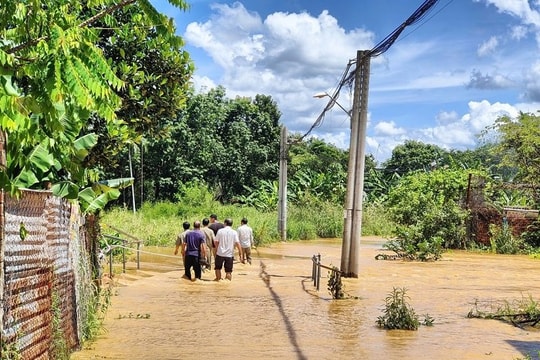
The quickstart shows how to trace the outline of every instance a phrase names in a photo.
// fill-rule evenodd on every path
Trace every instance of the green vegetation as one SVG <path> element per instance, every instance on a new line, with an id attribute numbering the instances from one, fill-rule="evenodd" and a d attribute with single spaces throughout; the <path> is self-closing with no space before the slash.
<path id="1" fill-rule="evenodd" d="M 527 193 L 530 195 L 529 204 L 540 204 L 540 193 L 538 190 L 540 187 L 540 128 L 539 124 L 540 118 L 533 114 L 522 113 L 517 119 L 506 117 L 500 117 L 493 126 L 501 136 L 500 140 L 496 145 L 495 151 L 503 155 L 499 167 L 505 169 L 513 169 L 510 173 L 509 178 L 515 183 L 522 184 L 526 184 L 533 190 Z"/>
<path id="2" fill-rule="evenodd" d="M 2 354 L 2 359 L 9 360 L 22 360 L 22 357 L 17 347 L 16 341 L 8 344 L 4 342 L 2 342 L 1 354 Z"/>
<path id="3" fill-rule="evenodd" d="M 426 171 L 431 170 L 441 163 L 446 152 L 445 150 L 435 145 L 422 143 L 418 141 L 408 140 L 401 145 L 397 145 L 393 150 L 391 158 L 385 162 L 385 168 L 389 171 L 400 174 L 406 174 L 421 170 Z"/>
<path id="4" fill-rule="evenodd" d="M 521 358 L 514 358 L 514 360 L 529 360 L 540 359 L 540 351 L 538 351 L 535 358 L 534 355 L 533 355 L 529 353 L 525 354 L 525 357 Z"/>
<path id="5" fill-rule="evenodd" d="M 68 360 L 70 356 L 70 350 L 66 342 L 64 333 L 62 329 L 62 310 L 60 301 L 59 297 L 57 293 L 53 291 L 52 298 L 52 303 L 51 307 L 52 311 L 52 340 L 51 351 L 53 359 L 64 360 Z"/>
<path id="6" fill-rule="evenodd" d="M 343 286 L 341 274 L 340 269 L 334 266 L 332 271 L 329 271 L 329 274 L 327 288 L 330 293 L 334 299 L 342 299 L 346 296 L 343 290 Z"/>
<path id="7" fill-rule="evenodd" d="M 491 251 L 495 253 L 504 254 L 514 254 L 523 253 L 525 246 L 525 242 L 520 238 L 514 236 L 511 232 L 511 230 L 507 223 L 505 223 L 501 226 L 494 224 L 490 224 L 489 228 L 490 236 L 490 243 Z"/>
<path id="8" fill-rule="evenodd" d="M 423 322 L 421 323 L 418 316 L 413 308 L 409 304 L 410 299 L 406 294 L 406 288 L 393 288 L 392 292 L 385 298 L 385 308 L 383 311 L 383 315 L 378 317 L 376 322 L 379 327 L 387 329 L 417 330 L 420 325 L 433 326 L 434 319 L 427 314 L 426 314 Z"/>
<path id="9" fill-rule="evenodd" d="M 94 292 L 90 295 L 81 300 L 80 306 L 86 317 L 86 319 L 82 331 L 82 340 L 83 342 L 95 339 L 103 329 L 103 324 L 105 315 L 108 308 L 110 306 L 112 293 L 112 284 L 105 287 L 98 287 L 94 285 Z"/>
<path id="10" fill-rule="evenodd" d="M 129 209 L 113 208 L 103 213 L 101 221 L 105 233 L 111 234 L 114 230 L 108 231 L 107 225 L 123 230 L 145 241 L 145 245 L 172 246 L 184 220 L 191 222 L 207 217 L 212 213 L 216 213 L 221 221 L 228 217 L 232 218 L 235 224 L 239 224 L 239 220 L 243 217 L 247 218 L 254 231 L 255 244 L 258 246 L 281 240 L 277 228 L 277 217 L 275 212 L 262 212 L 253 207 L 237 204 L 223 204 L 213 200 L 209 190 L 198 183 L 189 188 L 184 186 L 182 196 L 178 196 L 177 202 L 161 202 L 153 204 L 146 203 L 135 213 Z M 305 240 L 319 238 L 332 238 L 341 236 L 343 210 L 339 207 L 325 202 L 316 207 L 301 207 L 294 205 L 290 205 L 287 227 L 287 240 Z M 374 217 L 365 217 L 367 229 L 371 221 L 382 222 L 378 216 L 372 215 Z"/>
<path id="11" fill-rule="evenodd" d="M 440 169 L 427 172 L 416 172 L 401 178 L 397 185 L 390 190 L 386 204 L 390 211 L 392 218 L 397 225 L 395 231 L 396 239 L 388 242 L 385 247 L 394 251 L 399 255 L 412 259 L 418 259 L 423 261 L 440 259 L 443 249 L 450 248 L 463 248 L 466 242 L 465 233 L 465 222 L 468 212 L 462 207 L 462 202 L 466 193 L 468 177 L 471 171 L 445 169 Z"/>
<path id="12" fill-rule="evenodd" d="M 167 105 L 173 113 L 183 105 L 193 69 L 188 54 L 181 49 L 183 42 L 175 33 L 173 23 L 165 16 L 158 13 L 148 1 L 126 1 L 120 4 L 111 0 L 64 3 L 49 0 L 37 2 L 23 0 L 3 2 L 0 8 L 0 20 L 3 31 L 0 49 L 0 133 L 6 152 L 5 161 L 0 170 L 0 186 L 15 196 L 20 188 L 44 189 L 51 188 L 55 195 L 78 200 L 85 212 L 95 212 L 120 195 L 119 189 L 126 185 L 130 180 L 103 183 L 102 171 L 88 155 L 98 142 L 108 137 L 117 140 L 114 147 L 102 148 L 98 150 L 111 162 L 115 154 L 103 150 L 122 147 L 139 141 L 140 134 L 149 132 L 154 125 L 151 119 L 158 124 L 166 114 L 163 110 Z M 184 11 L 188 5 L 181 0 L 170 0 L 171 4 Z"/>
<path id="13" fill-rule="evenodd" d="M 531 295 L 527 297 L 522 296 L 522 298 L 511 302 L 505 300 L 500 302 L 491 303 L 483 305 L 480 304 L 476 301 L 473 309 L 470 310 L 467 316 L 469 318 L 494 319 L 506 322 L 521 328 L 529 327 L 534 328 L 540 328 L 540 303 L 534 299 Z M 481 307 L 488 308 L 483 310 L 482 311 Z"/>

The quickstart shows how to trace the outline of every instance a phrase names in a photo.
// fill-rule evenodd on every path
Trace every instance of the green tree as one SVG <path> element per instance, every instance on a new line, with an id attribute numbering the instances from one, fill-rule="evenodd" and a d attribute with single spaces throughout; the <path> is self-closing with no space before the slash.
<path id="1" fill-rule="evenodd" d="M 104 119 L 94 115 L 89 119 L 88 128 L 100 134 L 98 142 L 87 159 L 88 166 L 99 166 L 111 175 L 118 176 L 118 172 L 114 170 L 119 164 L 127 164 L 130 144 L 141 144 L 144 135 L 147 139 L 168 137 L 171 123 L 171 119 L 175 119 L 178 111 L 184 106 L 191 91 L 190 79 L 193 72 L 193 65 L 188 53 L 183 49 L 184 43 L 182 38 L 174 34 L 174 26 L 170 25 L 172 32 L 158 32 L 152 18 L 145 17 L 141 7 L 132 6 L 120 9 L 111 15 L 112 19 L 108 18 L 98 24 L 102 26 L 99 38 L 98 46 L 103 50 L 104 55 L 111 63 L 113 71 L 124 82 L 124 86 L 116 92 L 122 100 L 121 106 L 116 112 L 117 118 L 123 121 L 130 133 L 129 138 L 121 133 L 109 132 Z M 114 21 L 114 29 L 108 26 Z"/>
<path id="2" fill-rule="evenodd" d="M 235 200 L 238 196 L 245 195 L 261 181 L 272 181 L 278 178 L 278 166 L 280 133 L 279 120 L 280 113 L 275 103 L 269 96 L 257 95 L 254 99 L 244 98 L 228 99 L 224 87 L 218 87 L 207 92 L 194 95 L 188 100 L 186 108 L 179 113 L 177 122 L 173 125 L 171 139 L 150 139 L 146 159 L 146 166 L 153 168 L 152 178 L 147 177 L 145 185 L 151 186 L 154 200 L 173 198 L 181 184 L 197 180 L 206 183 L 214 192 L 215 198 L 226 202 Z M 167 184 L 163 184 L 161 179 L 166 179 Z"/>
<path id="3" fill-rule="evenodd" d="M 289 149 L 290 165 L 290 172 L 293 174 L 301 169 L 309 169 L 317 173 L 326 173 L 333 164 L 342 171 L 346 171 L 348 164 L 348 153 L 341 149 L 320 139 L 314 138 L 310 138 L 304 141 L 297 141 L 299 135 L 294 135 L 290 138 L 292 144 Z"/>
<path id="4" fill-rule="evenodd" d="M 347 178 L 348 155 L 346 151 L 339 148 L 320 139 L 312 138 L 305 140 L 300 140 L 299 134 L 293 134 L 290 141 L 289 154 L 288 191 L 290 201 L 299 205 L 306 205 L 307 203 L 321 201 L 329 201 L 335 204 L 343 205 L 345 197 Z"/>
<path id="5" fill-rule="evenodd" d="M 502 164 L 508 167 L 515 167 L 516 171 L 513 182 L 526 184 L 532 189 L 531 193 L 537 205 L 540 202 L 540 117 L 533 114 L 521 113 L 518 119 L 512 119 L 508 117 L 502 117 L 497 120 L 494 127 L 498 132 L 500 136 L 498 143 L 495 150 L 503 155 L 502 160 Z"/>
<path id="6" fill-rule="evenodd" d="M 97 181 L 99 176 L 85 166 L 84 160 L 98 139 L 95 133 L 82 133 L 90 116 L 95 114 L 104 120 L 108 131 L 129 136 L 128 128 L 116 117 L 116 111 L 121 105 L 121 98 L 117 95 L 126 85 L 114 72 L 98 44 L 101 30 L 93 26 L 101 19 L 113 29 L 115 22 L 111 14 L 123 7 L 134 4 L 136 0 L 125 0 L 119 3 L 110 0 L 60 3 L 50 0 L 37 2 L 25 0 L 15 2 L 3 0 L 0 7 L 0 20 L 2 27 L 0 51 L 0 129 L 6 141 L 6 167 L 0 170 L 0 185 L 14 194 L 19 187 L 40 188 L 51 182 L 57 194 L 74 198 L 83 196 L 88 200 L 105 189 L 96 187 L 79 194 L 79 188 Z M 173 32 L 170 21 L 155 10 L 147 0 L 140 0 L 136 3 L 143 11 L 139 19 L 151 19 L 158 33 L 164 34 Z M 181 0 L 170 0 L 173 4 L 182 8 L 186 6 Z"/>
<path id="7" fill-rule="evenodd" d="M 444 149 L 432 144 L 425 144 L 421 142 L 413 140 L 407 140 L 404 144 L 396 146 L 392 152 L 391 158 L 384 163 L 383 166 L 386 172 L 391 173 L 407 174 L 407 173 L 419 170 L 427 170 L 439 166 L 442 159 L 446 152 Z"/>
<path id="8" fill-rule="evenodd" d="M 463 208 L 470 170 L 440 169 L 431 172 L 420 172 L 412 173 L 402 178 L 396 186 L 391 189 L 388 198 L 387 205 L 393 218 L 397 225 L 396 232 L 398 239 L 390 243 L 390 248 L 424 260 L 439 257 L 443 248 L 459 248 L 465 246 L 465 220 L 468 212 Z"/>

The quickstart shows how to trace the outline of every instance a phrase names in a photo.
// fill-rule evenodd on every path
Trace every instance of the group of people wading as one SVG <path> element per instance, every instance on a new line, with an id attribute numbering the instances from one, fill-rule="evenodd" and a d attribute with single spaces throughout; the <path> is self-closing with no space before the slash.
<path id="1" fill-rule="evenodd" d="M 177 255 L 180 248 L 181 250 L 185 271 L 183 278 L 194 281 L 202 277 L 203 270 L 211 270 L 213 257 L 215 276 L 214 282 L 222 279 L 222 268 L 225 272 L 225 279 L 232 280 L 232 273 L 233 269 L 235 248 L 237 248 L 240 260 L 243 264 L 247 263 L 251 264 L 251 249 L 253 242 L 253 232 L 251 227 L 247 225 L 248 220 L 242 217 L 241 224 L 236 230 L 232 228 L 233 222 L 231 218 L 226 218 L 223 223 L 219 222 L 216 214 L 212 214 L 209 218 L 205 218 L 201 221 L 197 220 L 193 222 L 193 229 L 190 229 L 191 225 L 188 221 L 183 223 L 183 231 L 177 236 L 174 254 Z M 192 269 L 193 269 L 195 277 L 192 276 Z"/>

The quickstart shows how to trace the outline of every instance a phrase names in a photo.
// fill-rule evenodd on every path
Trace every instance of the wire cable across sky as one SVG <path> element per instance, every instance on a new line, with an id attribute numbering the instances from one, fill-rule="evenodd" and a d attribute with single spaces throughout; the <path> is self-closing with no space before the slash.
<path id="1" fill-rule="evenodd" d="M 439 0 L 426 0 L 412 15 L 368 52 L 366 56 L 372 57 L 376 57 L 387 51 L 395 42 L 404 30 L 405 28 L 422 20 Z M 356 63 L 356 59 L 351 59 L 348 63 L 341 80 L 336 89 L 330 96 L 330 100 L 325 107 L 314 123 L 306 133 L 296 141 L 300 141 L 310 134 L 312 130 L 321 124 L 326 114 L 335 104 L 341 90 L 345 85 L 352 86 L 357 68 L 351 69 L 351 67 Z"/>

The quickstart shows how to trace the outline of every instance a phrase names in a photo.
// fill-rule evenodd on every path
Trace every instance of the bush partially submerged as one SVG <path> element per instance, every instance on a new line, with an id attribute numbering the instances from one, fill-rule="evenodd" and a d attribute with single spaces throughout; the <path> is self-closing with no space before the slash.
<path id="1" fill-rule="evenodd" d="M 393 288 L 393 291 L 385 298 L 385 309 L 383 310 L 384 314 L 378 317 L 376 322 L 379 327 L 387 329 L 417 330 L 420 325 L 433 326 L 434 319 L 427 314 L 426 314 L 423 322 L 421 324 L 418 316 L 408 302 L 409 298 L 406 294 L 406 288 Z"/>
<path id="2" fill-rule="evenodd" d="M 483 306 L 490 308 L 485 310 L 480 310 L 481 306 L 477 300 L 473 309 L 469 311 L 467 317 L 471 318 L 494 319 L 506 322 L 518 327 L 523 328 L 525 327 L 540 328 L 540 305 L 530 294 L 528 298 L 522 297 L 522 299 L 510 302 L 506 300 L 498 303 L 492 303 Z"/>

